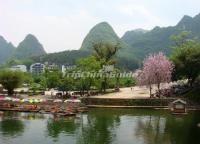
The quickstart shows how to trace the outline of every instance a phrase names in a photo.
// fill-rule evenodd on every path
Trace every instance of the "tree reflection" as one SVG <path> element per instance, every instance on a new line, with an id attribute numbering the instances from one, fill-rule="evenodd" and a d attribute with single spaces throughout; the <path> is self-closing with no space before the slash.
<path id="1" fill-rule="evenodd" d="M 151 116 L 151 115 L 149 116 L 144 118 L 138 119 L 137 127 L 136 132 L 136 136 L 141 137 L 144 141 L 145 144 L 169 144 L 170 142 L 169 134 L 165 133 L 165 128 L 166 118 L 165 118 L 158 116 Z"/>
<path id="2" fill-rule="evenodd" d="M 26 120 L 32 120 L 45 119 L 45 115 L 44 114 L 36 113 L 22 113 L 21 115 L 21 119 L 22 118 Z"/>
<path id="3" fill-rule="evenodd" d="M 70 134 L 74 134 L 78 125 L 75 123 L 74 118 L 69 118 L 65 119 L 49 119 L 47 122 L 47 131 L 48 135 L 54 138 L 56 138 L 60 135 L 59 134 L 64 132 L 65 133 Z"/>
<path id="4" fill-rule="evenodd" d="M 1 131 L 3 135 L 7 135 L 12 136 L 21 135 L 24 131 L 25 126 L 24 125 L 22 121 L 17 119 L 3 119 L 0 123 L 0 131 Z"/>
<path id="5" fill-rule="evenodd" d="M 77 137 L 78 137 L 77 144 L 89 144 L 87 143 L 94 144 L 109 144 L 113 142 L 116 135 L 115 132 L 115 128 L 120 124 L 120 120 L 119 115 L 112 114 L 112 111 L 94 111 L 96 112 L 92 112 L 85 118 L 87 119 L 83 119 L 81 127 Z"/>
<path id="6" fill-rule="evenodd" d="M 167 126 L 166 132 L 169 133 L 169 134 L 171 138 L 171 143 L 181 144 L 185 144 L 192 143 L 190 144 L 200 143 L 200 128 L 197 127 L 197 125 L 200 121 L 199 113 L 192 113 L 191 111 L 191 113 L 185 116 L 177 116 L 169 117 L 166 122 L 166 128 Z"/>

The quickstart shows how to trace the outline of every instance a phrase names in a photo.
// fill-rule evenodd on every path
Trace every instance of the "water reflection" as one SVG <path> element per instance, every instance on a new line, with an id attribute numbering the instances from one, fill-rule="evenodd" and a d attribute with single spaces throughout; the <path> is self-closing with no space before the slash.
<path id="1" fill-rule="evenodd" d="M 71 135 L 75 134 L 75 132 L 78 126 L 79 128 L 79 126 L 76 122 L 75 124 L 75 119 L 74 117 L 70 117 L 68 118 L 58 118 L 60 119 L 50 118 L 47 122 L 47 135 L 52 137 L 54 138 L 58 138 L 58 137 L 61 133 L 65 133 L 66 134 Z"/>
<path id="2" fill-rule="evenodd" d="M 1 116 L 0 127 L 0 131 L 2 135 L 7 136 L 16 136 L 21 135 L 24 131 L 25 127 L 23 122 L 19 119 L 16 119 L 18 115 L 16 112 L 13 116 L 12 114 L 13 117 L 11 117 L 11 113 L 7 113 L 9 114 L 6 116 Z M 8 116 L 10 117 L 7 117 Z"/>
<path id="3" fill-rule="evenodd" d="M 108 112 L 102 111 L 93 111 L 87 116 L 82 118 L 82 123 L 80 131 L 79 129 L 78 141 L 77 139 L 77 144 L 98 144 L 109 144 L 113 142 L 116 137 L 115 131 L 120 123 L 120 120 L 119 115 L 115 115 L 112 111 Z"/>
<path id="4" fill-rule="evenodd" d="M 200 143 L 200 128 L 197 127 L 197 125 L 200 121 L 200 117 L 199 113 L 195 112 L 195 113 L 188 115 L 180 117 L 168 117 L 166 123 L 166 130 L 165 132 L 169 134 L 172 143 L 181 144 L 193 144 Z"/>
<path id="5" fill-rule="evenodd" d="M 200 121 L 200 112 L 191 113 L 185 116 L 176 116 L 172 115 L 167 111 L 161 111 L 133 109 L 91 109 L 89 113 L 81 115 L 77 118 L 72 117 L 70 118 L 55 118 L 50 115 L 34 113 L 6 113 L 0 117 L 0 143 L 14 143 L 18 144 L 37 141 L 39 143 L 61 143 L 84 144 L 128 144 L 193 144 L 200 143 L 200 128 L 197 127 L 197 125 Z"/>
<path id="6" fill-rule="evenodd" d="M 139 119 L 137 123 L 137 128 L 135 133 L 136 135 L 137 136 L 142 138 L 145 144 L 169 144 L 170 142 L 170 138 L 168 133 L 165 133 L 165 130 L 166 118 L 165 118 L 158 116 L 151 116 L 150 114 L 150 116 L 143 118 Z"/>

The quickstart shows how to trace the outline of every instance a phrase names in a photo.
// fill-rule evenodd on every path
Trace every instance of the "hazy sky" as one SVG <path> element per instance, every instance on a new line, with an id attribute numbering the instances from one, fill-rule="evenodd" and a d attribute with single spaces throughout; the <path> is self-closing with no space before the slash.
<path id="1" fill-rule="evenodd" d="M 151 29 L 156 26 L 165 26 L 174 25 L 185 15 L 195 16 L 196 14 L 200 13 L 200 0 L 128 0 L 0 0 L 0 33 L 7 41 L 11 41 L 16 47 L 21 40 L 29 33 L 34 34 L 43 45 L 47 52 L 53 52 L 74 49 L 79 49 L 84 38 L 91 28 L 96 24 L 103 21 L 107 21 L 114 29 L 120 37 L 128 30 L 132 30 L 138 28 Z"/>

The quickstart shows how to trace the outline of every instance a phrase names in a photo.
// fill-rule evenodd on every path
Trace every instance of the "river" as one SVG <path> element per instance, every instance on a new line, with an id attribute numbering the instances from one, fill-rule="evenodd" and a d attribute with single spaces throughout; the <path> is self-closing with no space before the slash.
<path id="1" fill-rule="evenodd" d="M 52 144 L 56 143 L 61 144 L 134 144 L 200 144 L 200 128 L 196 127 L 199 122 L 200 124 L 200 112 L 191 112 L 187 115 L 183 116 L 174 116 L 169 111 L 163 110 L 132 109 L 107 109 L 100 108 L 96 109 L 92 109 L 86 114 L 79 115 L 75 118 L 75 117 L 59 119 L 47 114 L 29 113 L 23 113 L 5 112 L 3 116 L 0 116 L 0 144 Z"/>

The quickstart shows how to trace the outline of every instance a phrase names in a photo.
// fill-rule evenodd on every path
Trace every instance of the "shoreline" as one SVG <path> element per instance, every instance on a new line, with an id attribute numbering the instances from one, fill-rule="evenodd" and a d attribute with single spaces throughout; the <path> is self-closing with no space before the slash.
<path id="1" fill-rule="evenodd" d="M 119 108 L 128 109 L 132 108 L 139 109 L 147 109 L 162 110 L 167 110 L 171 109 L 167 106 L 121 106 L 107 105 L 85 105 L 89 108 Z M 193 107 L 188 107 L 187 110 L 190 111 L 200 111 L 200 110 L 199 106 L 198 109 L 196 106 L 196 108 L 192 106 Z"/>

